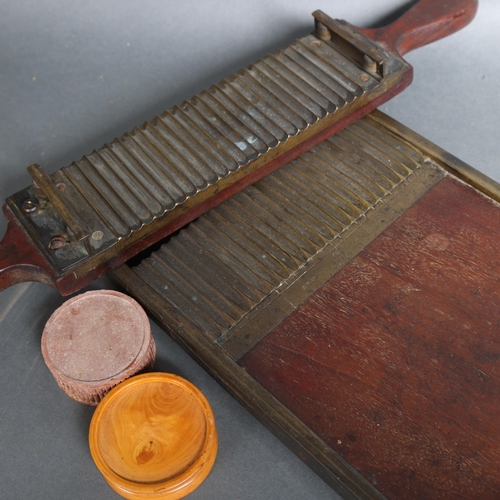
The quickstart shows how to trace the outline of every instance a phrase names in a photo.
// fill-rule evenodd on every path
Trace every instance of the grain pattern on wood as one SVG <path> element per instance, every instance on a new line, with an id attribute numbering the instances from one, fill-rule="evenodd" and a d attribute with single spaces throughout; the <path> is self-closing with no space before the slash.
<path id="1" fill-rule="evenodd" d="M 497 438 L 500 432 L 500 339 L 497 334 L 500 323 L 500 259 L 496 250 L 500 225 L 500 209 L 494 202 L 453 178 L 447 177 L 375 240 L 348 265 L 301 306 L 241 360 L 241 365 L 272 394 L 390 499 L 497 499 L 500 488 L 500 445 Z"/>
<path id="2" fill-rule="evenodd" d="M 478 0 L 457 0 L 442 2 L 431 0 L 421 0 L 412 8 L 390 25 L 383 28 L 360 30 L 367 37 L 385 46 L 390 50 L 398 53 L 402 56 L 410 51 L 449 35 L 465 27 L 475 16 L 478 6 Z"/>
<path id="3" fill-rule="evenodd" d="M 121 495 L 131 499 L 142 499 L 151 498 L 172 500 L 182 498 L 199 486 L 208 475 L 215 461 L 217 450 L 217 435 L 212 411 L 206 398 L 195 386 L 178 376 L 162 373 L 154 373 L 130 378 L 111 391 L 99 406 L 92 420 L 89 437 L 91 452 L 96 464 L 110 486 Z"/>
<path id="4" fill-rule="evenodd" d="M 50 268 L 49 264 L 30 236 L 27 233 L 7 205 L 3 205 L 3 210 L 8 222 L 7 231 L 3 239 L 0 243 L 0 291 L 15 284 L 30 281 L 38 281 L 52 286 L 54 277 L 45 270 Z"/>

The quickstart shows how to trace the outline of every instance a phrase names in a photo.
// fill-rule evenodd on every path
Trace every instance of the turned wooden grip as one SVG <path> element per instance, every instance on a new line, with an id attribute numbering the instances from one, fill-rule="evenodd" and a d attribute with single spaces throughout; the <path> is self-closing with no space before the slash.
<path id="1" fill-rule="evenodd" d="M 0 241 L 0 291 L 19 283 L 30 281 L 36 281 L 55 286 L 55 281 L 46 270 L 51 269 L 50 265 L 43 256 L 36 246 L 31 238 L 27 234 L 8 206 L 4 205 L 3 210 L 8 222 L 7 230 L 3 240 Z"/>
<path id="2" fill-rule="evenodd" d="M 359 31 L 372 40 L 383 45 L 389 50 L 402 56 L 410 51 L 449 35 L 461 29 L 471 22 L 477 12 L 478 0 L 421 0 L 393 23 L 385 27 L 374 29 L 360 29 Z"/>

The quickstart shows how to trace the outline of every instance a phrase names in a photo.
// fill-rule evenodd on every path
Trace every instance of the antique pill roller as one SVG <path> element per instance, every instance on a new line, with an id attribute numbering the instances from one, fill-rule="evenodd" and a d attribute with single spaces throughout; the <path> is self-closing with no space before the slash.
<path id="1" fill-rule="evenodd" d="M 111 274 L 151 312 L 156 321 L 239 401 L 346 500 L 497 499 L 500 488 L 500 443 L 494 438 L 500 434 L 500 350 L 497 331 L 500 324 L 500 258 L 497 247 L 500 230 L 500 185 L 478 172 L 379 111 L 375 110 L 190 223 L 155 249 L 114 270 Z"/>
<path id="2" fill-rule="evenodd" d="M 385 29 L 360 30 L 343 21 L 333 20 L 318 10 L 315 14 L 315 32 L 234 75 L 69 166 L 49 175 L 38 165 L 28 167 L 34 184 L 8 198 L 4 207 L 9 227 L 0 247 L 0 290 L 21 281 L 39 281 L 56 287 L 64 295 L 74 292 L 207 211 L 374 109 L 404 89 L 412 80 L 412 67 L 401 58 L 406 52 L 460 29 L 472 19 L 477 8 L 476 0 L 435 1 L 422 0 L 397 21 Z"/>

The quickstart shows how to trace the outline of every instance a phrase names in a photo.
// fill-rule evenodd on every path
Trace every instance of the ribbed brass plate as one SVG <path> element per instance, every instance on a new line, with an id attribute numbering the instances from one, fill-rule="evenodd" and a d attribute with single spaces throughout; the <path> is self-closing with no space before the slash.
<path id="1" fill-rule="evenodd" d="M 371 117 L 359 121 L 207 213 L 181 231 L 133 269 L 194 327 L 218 342 L 236 359 L 266 334 L 321 284 L 318 280 L 326 280 L 351 259 L 370 241 L 444 176 L 445 172 L 409 144 L 384 130 Z M 324 268 L 324 272 L 314 272 L 315 282 L 305 286 L 298 278 L 313 267 Z"/>
<path id="2" fill-rule="evenodd" d="M 30 168 L 37 184 L 16 194 L 7 202 L 52 264 L 62 273 L 74 268 L 76 264 L 95 256 L 93 267 L 105 261 L 128 246 L 174 220 L 181 214 L 215 195 L 376 98 L 397 84 L 410 66 L 358 34 L 359 45 L 385 62 L 383 74 L 366 70 L 361 62 L 352 58 L 332 41 L 321 40 L 314 34 L 300 39 L 208 89 L 68 166 L 48 177 L 38 166 Z M 27 199 L 41 201 L 37 210 L 27 211 L 22 208 Z M 63 243 L 54 249 L 53 239 L 62 235 Z M 111 246 L 116 248 L 104 254 Z"/>

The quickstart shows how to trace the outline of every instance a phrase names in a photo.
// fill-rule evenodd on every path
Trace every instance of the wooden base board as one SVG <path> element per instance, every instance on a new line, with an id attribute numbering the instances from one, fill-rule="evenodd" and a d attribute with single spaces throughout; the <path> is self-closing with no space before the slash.
<path id="1" fill-rule="evenodd" d="M 500 340 L 498 336 L 500 321 L 500 260 L 497 249 L 500 220 L 499 207 L 473 189 L 448 176 L 388 228 L 242 358 L 240 363 L 258 382 L 390 499 L 425 498 L 442 499 L 497 498 L 500 490 L 500 445 L 495 438 L 500 432 L 498 409 L 500 390 Z"/>
<path id="2" fill-rule="evenodd" d="M 497 376 L 500 352 L 497 340 L 500 264 L 495 245 L 500 227 L 499 186 L 378 111 L 341 133 L 351 151 L 332 145 L 331 168 L 349 164 L 351 179 L 368 166 L 402 176 L 339 233 L 321 232 L 321 206 L 296 206 L 295 199 L 279 200 L 265 212 L 277 220 L 259 219 L 254 212 L 243 221 L 239 215 L 230 223 L 221 217 L 224 206 L 198 220 L 137 265 L 122 266 L 114 273 L 119 282 L 148 308 L 165 330 L 201 363 L 217 380 L 346 499 L 362 498 L 417 499 L 497 498 L 500 445 L 494 441 L 499 430 L 500 385 Z M 269 191 L 271 185 L 297 172 L 297 162 L 261 182 L 251 196 Z M 266 246 L 261 238 L 278 219 L 283 227 Z M 192 238 L 208 232 L 212 247 Z M 284 255 L 287 276 L 273 259 Z M 362 146 L 353 138 L 369 130 Z M 296 253 L 290 242 L 296 235 L 299 247 Z M 341 188 L 359 189 L 358 180 Z M 200 267 L 195 275 L 189 261 Z M 290 228 L 300 228 L 300 239 Z M 309 154 L 324 158 L 321 150 Z M 290 252 L 279 253 L 289 244 Z"/>

